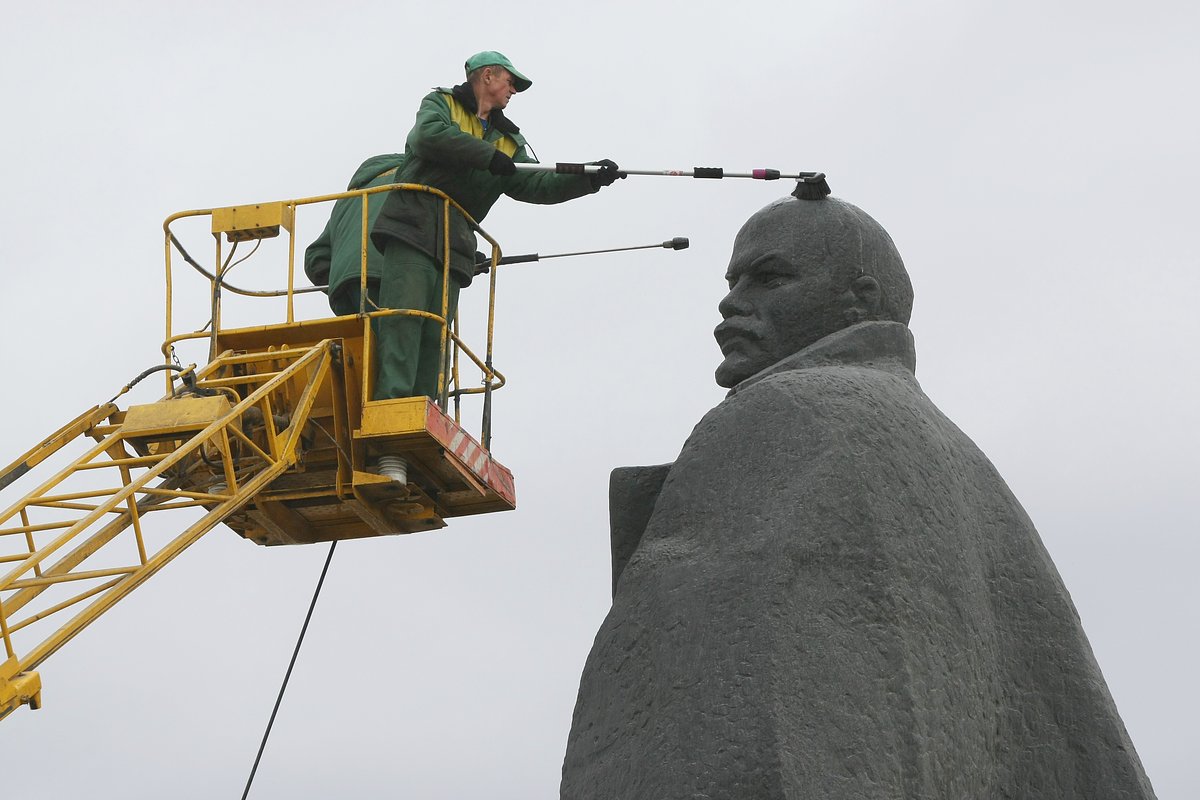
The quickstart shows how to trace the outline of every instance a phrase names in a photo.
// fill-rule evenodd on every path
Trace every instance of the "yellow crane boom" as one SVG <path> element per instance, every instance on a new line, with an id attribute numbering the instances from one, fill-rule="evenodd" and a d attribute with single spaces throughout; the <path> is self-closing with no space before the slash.
<path id="1" fill-rule="evenodd" d="M 372 316 L 423 311 L 387 309 L 360 315 L 295 321 L 291 305 L 294 245 L 288 249 L 288 320 L 281 324 L 223 329 L 219 324 L 220 270 L 213 271 L 213 330 L 176 335 L 168 328 L 164 352 L 186 338 L 208 338 L 213 356 L 202 369 L 170 368 L 165 394 L 156 402 L 120 408 L 114 401 L 88 409 L 0 472 L 0 490 L 53 464 L 57 469 L 0 514 L 0 632 L 5 654 L 0 666 L 0 719 L 23 705 L 41 706 L 38 665 L 215 526 L 222 522 L 255 544 L 301 544 L 431 530 L 445 526 L 445 518 L 515 508 L 513 475 L 487 451 L 488 403 L 485 407 L 482 442 L 465 430 L 447 400 L 481 390 L 457 388 L 459 352 L 481 367 L 485 398 L 504 381 L 490 365 L 492 303 L 489 308 L 487 361 L 474 356 L 445 318 L 445 362 L 456 367 L 445 377 L 438 401 L 423 397 L 370 401 Z M 202 212 L 213 216 L 219 266 L 221 232 L 242 237 L 277 235 L 269 215 L 274 214 L 291 236 L 296 206 L 345 195 Z M 404 483 L 371 470 L 371 462 L 383 453 L 401 455 L 409 468 Z M 493 265 L 500 257 L 493 241 Z M 497 270 L 491 270 L 493 298 Z M 453 202 L 443 196 L 447 214 Z M 264 225 L 263 205 L 271 209 Z"/>

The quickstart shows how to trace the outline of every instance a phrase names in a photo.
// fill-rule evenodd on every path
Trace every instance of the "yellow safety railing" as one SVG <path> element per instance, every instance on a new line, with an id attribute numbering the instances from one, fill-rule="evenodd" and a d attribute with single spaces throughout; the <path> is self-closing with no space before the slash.
<path id="1" fill-rule="evenodd" d="M 223 289 L 244 297 L 286 297 L 286 323 L 295 323 L 295 295 L 322 291 L 325 287 L 295 286 L 296 208 L 331 202 L 346 198 L 361 197 L 360 288 L 359 316 L 363 325 L 363 362 L 370 378 L 362 383 L 362 403 L 370 402 L 374 381 L 373 355 L 375 346 L 371 321 L 385 316 L 400 315 L 428 318 L 441 326 L 441 357 L 439 362 L 437 403 L 446 412 L 453 398 L 455 422 L 460 422 L 460 401 L 463 396 L 483 394 L 482 440 L 485 448 L 490 447 L 491 419 L 491 392 L 504 386 L 507 380 L 493 363 L 497 266 L 501 256 L 500 246 L 457 202 L 436 188 L 415 184 L 398 183 L 376 187 L 249 206 L 190 210 L 172 214 L 163 223 L 166 280 L 164 357 L 173 360 L 175 345 L 185 340 L 210 339 L 209 359 L 217 357 L 217 343 L 221 330 L 221 293 Z M 368 308 L 369 203 L 372 195 L 393 191 L 430 193 L 440 199 L 443 237 L 443 294 L 440 315 L 420 309 Z M 273 290 L 245 290 L 226 282 L 224 272 L 228 267 L 237 243 L 227 256 L 224 251 L 221 233 L 215 230 L 214 271 L 208 271 L 192 258 L 170 227 L 182 219 L 228 214 L 244 209 L 267 209 L 279 223 L 272 232 L 247 238 L 271 238 L 282 228 L 288 235 L 286 288 Z M 490 245 L 489 293 L 484 353 L 481 358 L 460 337 L 458 319 L 449 320 L 450 242 L 450 214 L 459 213 L 469 226 Z M 180 332 L 174 330 L 173 304 L 174 300 L 173 250 L 209 281 L 211 316 L 207 330 Z M 460 374 L 460 355 L 466 358 L 480 370 L 480 386 L 463 387 Z M 166 375 L 167 392 L 172 391 L 174 377 Z"/>

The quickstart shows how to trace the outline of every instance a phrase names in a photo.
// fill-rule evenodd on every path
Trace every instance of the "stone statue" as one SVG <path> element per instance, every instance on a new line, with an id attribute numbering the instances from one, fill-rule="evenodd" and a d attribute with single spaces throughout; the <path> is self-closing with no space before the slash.
<path id="1" fill-rule="evenodd" d="M 1064 587 L 1030 520 L 987 458 L 923 393 L 914 376 L 915 353 L 908 326 L 913 291 L 899 254 L 885 230 L 859 208 L 834 198 L 803 199 L 798 195 L 774 202 L 751 217 L 736 237 L 716 336 L 725 357 L 715 375 L 730 395 L 699 422 L 673 465 L 615 469 L 611 481 L 614 599 L 584 668 L 565 758 L 561 791 L 562 800 L 857 800 L 1023 798 L 1090 800 L 1154 796 Z"/>

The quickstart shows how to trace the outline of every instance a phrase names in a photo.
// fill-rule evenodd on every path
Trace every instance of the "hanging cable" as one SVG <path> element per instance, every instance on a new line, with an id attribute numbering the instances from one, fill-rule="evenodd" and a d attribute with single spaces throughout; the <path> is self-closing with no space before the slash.
<path id="1" fill-rule="evenodd" d="M 227 263 L 222 269 L 220 275 L 223 283 L 226 275 L 230 272 L 232 268 L 240 264 L 253 256 L 263 241 L 258 239 L 249 253 L 237 260 L 231 263 Z M 232 259 L 232 251 L 229 258 Z"/>
<path id="2" fill-rule="evenodd" d="M 182 244 L 174 234 L 169 234 L 170 241 L 186 262 L 202 275 L 211 281 L 217 281 L 217 277 L 199 264 L 184 248 Z M 274 290 L 248 290 L 239 288 L 225 282 L 223 275 L 220 281 L 222 286 L 239 295 L 257 297 L 271 297 L 284 296 L 288 294 L 288 290 L 284 289 Z M 292 294 L 300 294 L 326 291 L 328 287 L 323 285 L 321 286 L 300 287 L 292 289 Z"/>
<path id="3" fill-rule="evenodd" d="M 242 795 L 242 800 L 246 800 L 259 765 L 290 678 L 329 567 L 337 543 L 336 539 L 331 544 L 297 642 L 272 711 L 257 754 Z"/>
<path id="4" fill-rule="evenodd" d="M 156 365 L 145 370 L 129 382 L 107 402 L 112 403 L 149 375 L 159 371 L 172 371 L 180 373 L 180 378 L 184 380 L 185 384 L 195 391 L 195 364 L 190 365 L 186 368 L 177 363 Z"/>

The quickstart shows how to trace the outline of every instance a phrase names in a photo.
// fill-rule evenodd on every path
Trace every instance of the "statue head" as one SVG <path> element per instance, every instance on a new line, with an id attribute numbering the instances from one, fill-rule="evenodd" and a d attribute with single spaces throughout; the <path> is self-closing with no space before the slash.
<path id="1" fill-rule="evenodd" d="M 789 197 L 775 201 L 753 215 L 738 232 L 726 277 L 730 289 L 718 307 L 723 319 L 714 332 L 725 358 L 715 372 L 718 385 L 730 387 L 839 330 L 867 320 L 909 321 L 913 292 L 904 264 L 889 235 L 875 220 L 854 205 L 834 198 L 808 199 Z"/>

